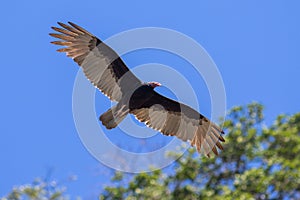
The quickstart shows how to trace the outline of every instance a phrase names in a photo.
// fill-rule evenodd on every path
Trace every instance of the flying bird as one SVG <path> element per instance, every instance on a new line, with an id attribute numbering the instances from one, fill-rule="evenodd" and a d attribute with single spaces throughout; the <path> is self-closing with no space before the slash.
<path id="1" fill-rule="evenodd" d="M 154 89 L 162 84 L 155 82 L 151 82 L 145 83 L 138 79 L 129 69 L 115 51 L 95 36 L 76 24 L 69 22 L 66 24 L 58 22 L 59 27 L 51 27 L 57 32 L 49 35 L 60 40 L 51 42 L 52 44 L 64 46 L 56 51 L 61 52 L 65 52 L 67 56 L 72 58 L 82 69 L 88 80 L 98 89 L 111 100 L 118 103 L 100 116 L 100 120 L 107 129 L 115 128 L 128 114 L 132 114 L 141 122 L 167 136 L 176 136 L 184 141 L 190 141 L 191 146 L 195 146 L 198 152 L 203 151 L 205 155 L 209 157 L 211 151 L 218 156 L 218 149 L 223 150 L 221 142 L 226 142 L 222 136 L 223 131 L 220 127 L 192 108 L 184 104 L 168 98 L 156 92 Z"/>

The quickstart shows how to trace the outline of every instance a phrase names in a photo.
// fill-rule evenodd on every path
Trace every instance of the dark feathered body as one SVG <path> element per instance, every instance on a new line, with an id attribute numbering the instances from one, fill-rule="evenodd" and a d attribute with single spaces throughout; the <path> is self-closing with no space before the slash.
<path id="1" fill-rule="evenodd" d="M 153 88 L 152 87 L 147 85 L 148 84 L 143 84 L 142 86 L 136 89 L 130 98 L 129 103 L 129 107 L 130 111 L 141 108 L 141 107 L 145 106 L 145 102 L 146 104 L 151 98 L 154 94 Z"/>

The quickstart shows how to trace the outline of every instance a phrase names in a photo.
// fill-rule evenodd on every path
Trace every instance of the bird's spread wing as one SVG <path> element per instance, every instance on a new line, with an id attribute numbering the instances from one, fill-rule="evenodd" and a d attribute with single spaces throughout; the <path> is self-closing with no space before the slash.
<path id="1" fill-rule="evenodd" d="M 69 25 L 61 23 L 58 23 L 62 28 L 54 27 L 51 28 L 59 33 L 50 33 L 51 36 L 62 40 L 50 42 L 57 45 L 66 46 L 56 51 L 61 52 L 66 52 L 67 56 L 72 58 L 78 65 L 82 67 L 83 71 L 86 76 L 92 83 L 96 87 L 113 101 L 120 101 L 123 94 L 137 87 L 142 84 L 140 80 L 134 76 L 114 50 L 113 50 L 99 39 L 84 29 L 73 23 L 69 22 Z"/>
<path id="2" fill-rule="evenodd" d="M 153 91 L 154 93 L 152 97 L 148 100 L 141 106 L 132 109 L 131 113 L 135 115 L 135 116 L 139 121 L 143 122 L 148 126 L 156 130 L 161 132 L 165 135 L 176 136 L 184 141 L 190 140 L 192 146 L 196 146 L 197 150 L 204 152 L 207 157 L 212 150 L 217 156 L 218 154 L 217 147 L 222 150 L 223 148 L 220 142 L 225 142 L 225 141 L 221 134 L 224 133 L 221 128 L 193 109 L 183 104 L 163 96 Z"/>

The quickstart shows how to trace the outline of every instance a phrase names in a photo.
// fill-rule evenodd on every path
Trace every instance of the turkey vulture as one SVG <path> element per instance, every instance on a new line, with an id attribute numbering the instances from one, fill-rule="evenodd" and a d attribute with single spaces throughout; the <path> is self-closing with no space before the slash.
<path id="1" fill-rule="evenodd" d="M 150 127 L 168 136 L 176 136 L 184 141 L 189 140 L 192 146 L 196 146 L 197 151 L 203 150 L 208 157 L 211 150 L 218 156 L 218 148 L 222 150 L 223 148 L 220 142 L 226 142 L 221 134 L 225 134 L 220 127 L 213 123 L 201 114 L 188 106 L 163 96 L 155 91 L 154 88 L 161 85 L 156 82 L 143 83 L 130 71 L 122 60 L 115 51 L 105 44 L 98 38 L 81 27 L 73 23 L 66 24 L 58 22 L 61 27 L 53 27 L 51 28 L 59 33 L 50 33 L 50 36 L 61 40 L 51 42 L 52 44 L 64 46 L 56 51 L 61 52 L 65 52 L 68 57 L 70 57 L 82 68 L 85 75 L 96 88 L 106 95 L 109 99 L 118 103 L 100 116 L 100 120 L 107 129 L 115 128 L 129 113 L 134 115 L 136 119 Z"/>

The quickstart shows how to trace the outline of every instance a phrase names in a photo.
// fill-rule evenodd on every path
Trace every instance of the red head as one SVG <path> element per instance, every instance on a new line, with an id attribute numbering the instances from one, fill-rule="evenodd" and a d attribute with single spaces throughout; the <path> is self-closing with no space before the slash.
<path id="1" fill-rule="evenodd" d="M 147 85 L 151 86 L 153 88 L 160 86 L 161 86 L 161 84 L 157 82 L 148 82 Z"/>

